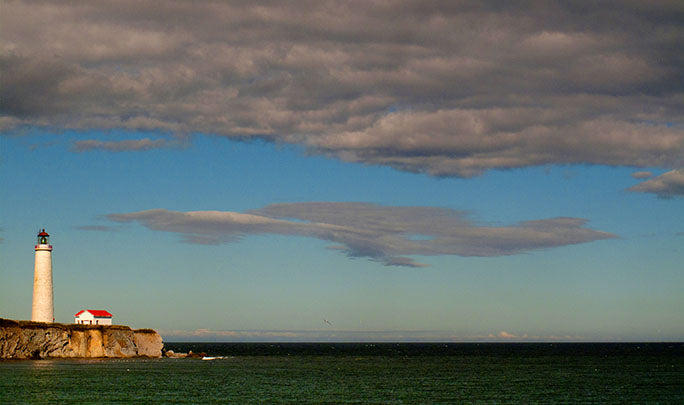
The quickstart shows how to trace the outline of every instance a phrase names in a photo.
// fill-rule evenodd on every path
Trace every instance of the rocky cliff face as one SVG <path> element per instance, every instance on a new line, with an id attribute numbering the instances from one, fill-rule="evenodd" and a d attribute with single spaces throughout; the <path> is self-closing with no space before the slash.
<path id="1" fill-rule="evenodd" d="M 0 318 L 0 358 L 9 359 L 66 358 L 87 358 L 98 357 L 121 358 L 140 356 L 153 357 L 161 357 L 163 345 L 161 337 L 156 331 L 149 329 L 133 330 L 126 326 L 115 325 L 111 326 L 46 323 L 8 320 Z"/>

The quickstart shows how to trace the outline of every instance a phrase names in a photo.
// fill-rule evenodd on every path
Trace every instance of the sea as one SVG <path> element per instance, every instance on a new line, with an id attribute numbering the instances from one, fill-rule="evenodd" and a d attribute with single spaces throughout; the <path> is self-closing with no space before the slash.
<path id="1" fill-rule="evenodd" d="M 130 404 L 159 403 L 308 404 L 673 404 L 684 404 L 684 343 L 288 343 L 166 343 L 164 348 L 180 352 L 204 353 L 213 359 L 98 359 L 20 360 L 0 361 L 0 403 L 123 403 Z"/>

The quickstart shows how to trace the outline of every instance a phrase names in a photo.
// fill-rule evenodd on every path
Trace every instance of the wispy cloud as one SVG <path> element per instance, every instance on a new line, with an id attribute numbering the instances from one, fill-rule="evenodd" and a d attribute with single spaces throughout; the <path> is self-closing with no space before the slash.
<path id="1" fill-rule="evenodd" d="M 270 205 L 262 209 L 244 213 L 213 211 L 178 212 L 159 209 L 129 213 L 107 215 L 108 219 L 118 222 L 137 222 L 153 230 L 178 233 L 188 243 L 216 244 L 230 242 L 251 234 L 275 234 L 313 237 L 336 243 L 333 248 L 341 250 L 349 256 L 367 258 L 392 266 L 425 267 L 407 256 L 418 255 L 502 256 L 518 254 L 534 250 L 588 242 L 617 237 L 612 234 L 585 228 L 586 220 L 579 218 L 555 218 L 527 221 L 507 226 L 488 226 L 475 223 L 467 218 L 464 212 L 434 207 L 394 207 L 360 203 L 311 202 Z"/>
<path id="2" fill-rule="evenodd" d="M 94 150 L 103 150 L 115 152 L 132 151 L 141 151 L 162 148 L 167 145 L 166 139 L 160 139 L 152 140 L 148 138 L 136 140 L 109 141 L 89 140 L 76 141 L 71 149 L 75 152 L 82 152 Z"/>
<path id="3" fill-rule="evenodd" d="M 648 171 L 639 171 L 632 173 L 631 176 L 636 179 L 645 179 L 650 177 L 654 174 L 652 172 Z"/>
<path id="4" fill-rule="evenodd" d="M 627 189 L 634 192 L 652 193 L 661 198 L 670 198 L 684 196 L 684 169 L 680 169 L 667 172 L 661 175 L 638 184 Z"/>
<path id="5" fill-rule="evenodd" d="M 108 232 L 117 230 L 117 228 L 109 226 L 101 225 L 83 225 L 79 226 L 75 226 L 74 229 L 86 231 L 97 231 Z"/>
<path id="6" fill-rule="evenodd" d="M 262 3 L 235 1 L 168 1 L 161 10 L 158 4 L 126 0 L 82 5 L 53 1 L 4 3 L 1 21 L 0 129 L 7 131 L 27 125 L 74 129 L 113 128 L 159 130 L 169 133 L 204 133 L 236 138 L 255 137 L 304 145 L 312 151 L 352 162 L 380 165 L 441 176 L 475 176 L 489 169 L 575 163 L 673 168 L 684 168 L 684 84 L 680 54 L 684 54 L 684 33 L 682 1 L 620 2 L 593 2 L 579 6 L 570 2 L 446 2 L 425 0 L 414 4 L 401 1 L 365 2 L 309 1 Z M 162 140 L 110 141 L 81 140 L 74 145 L 74 150 L 144 150 L 163 146 Z"/>

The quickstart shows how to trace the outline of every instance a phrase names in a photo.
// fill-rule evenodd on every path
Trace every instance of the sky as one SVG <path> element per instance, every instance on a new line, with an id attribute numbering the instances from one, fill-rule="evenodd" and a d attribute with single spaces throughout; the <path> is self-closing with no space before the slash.
<path id="1" fill-rule="evenodd" d="M 80 309 L 107 309 L 115 323 L 158 330 L 166 341 L 679 341 L 684 339 L 684 6 L 681 1 L 558 2 L 384 1 L 215 2 L 211 1 L 25 2 L 2 0 L 0 10 L 0 318 L 30 319 L 35 235 L 43 227 L 51 234 L 56 321 L 70 323 Z"/>

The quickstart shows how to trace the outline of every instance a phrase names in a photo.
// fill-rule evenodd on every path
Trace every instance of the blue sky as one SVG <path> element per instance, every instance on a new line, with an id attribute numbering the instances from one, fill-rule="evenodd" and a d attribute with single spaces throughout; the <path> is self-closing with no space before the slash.
<path id="1" fill-rule="evenodd" d="M 534 341 L 681 340 L 684 336 L 684 266 L 684 145 L 681 60 L 670 56 L 682 47 L 681 7 L 677 2 L 626 6 L 612 21 L 610 5 L 583 10 L 548 3 L 543 11 L 531 6 L 526 12 L 491 6 L 434 7 L 428 11 L 393 1 L 358 13 L 338 2 L 315 4 L 303 15 L 289 6 L 254 8 L 235 4 L 173 3 L 161 14 L 144 5 L 125 2 L 116 13 L 103 5 L 84 10 L 7 2 L 2 18 L 0 105 L 0 318 L 29 319 L 35 233 L 43 227 L 52 235 L 56 319 L 68 323 L 80 309 L 108 309 L 118 323 L 155 328 L 168 340 L 308 341 L 329 340 Z M 473 31 L 456 31 L 452 26 L 474 20 Z M 22 27 L 40 22 L 46 27 L 29 34 Z M 185 15 L 172 27 L 163 19 Z M 640 28 L 658 26 L 644 39 Z M 555 15 L 553 27 L 542 16 Z M 192 22 L 205 18 L 207 28 Z"/>
<path id="2" fill-rule="evenodd" d="M 117 321 L 139 327 L 149 326 L 174 334 L 201 339 L 326 339 L 403 338 L 408 333 L 409 339 L 491 340 L 490 334 L 587 340 L 678 340 L 682 334 L 681 253 L 682 201 L 624 191 L 636 181 L 629 176 L 631 169 L 577 166 L 494 171 L 476 179 L 439 179 L 378 167 L 366 167 L 319 157 L 307 157 L 297 147 L 277 147 L 263 142 L 243 143 L 208 137 L 195 138 L 192 147 L 144 152 L 98 152 L 73 154 L 66 139 L 41 147 L 51 135 L 36 134 L 20 137 L 2 137 L 2 185 L 9 193 L 2 199 L 4 283 L 1 298 L 4 317 L 28 319 L 31 296 L 34 231 L 43 225 L 53 235 L 56 318 L 66 323 L 79 308 L 106 308 L 115 314 Z M 617 234 L 620 238 L 499 257 L 463 257 L 452 255 L 419 258 L 430 266 L 423 268 L 392 267 L 325 248 L 330 244 L 315 238 L 256 234 L 226 245 L 201 245 L 182 243 L 177 235 L 150 230 L 133 224 L 115 224 L 102 216 L 114 212 L 133 212 L 159 207 L 177 211 L 200 210 L 244 211 L 274 203 L 302 201 L 360 201 L 399 206 L 424 205 L 466 210 L 475 221 L 491 224 L 508 224 L 531 219 L 565 216 L 588 218 L 590 227 Z M 214 335 L 212 331 L 297 331 L 297 338 L 287 335 Z M 112 231 L 80 230 L 79 226 L 107 226 Z"/>

